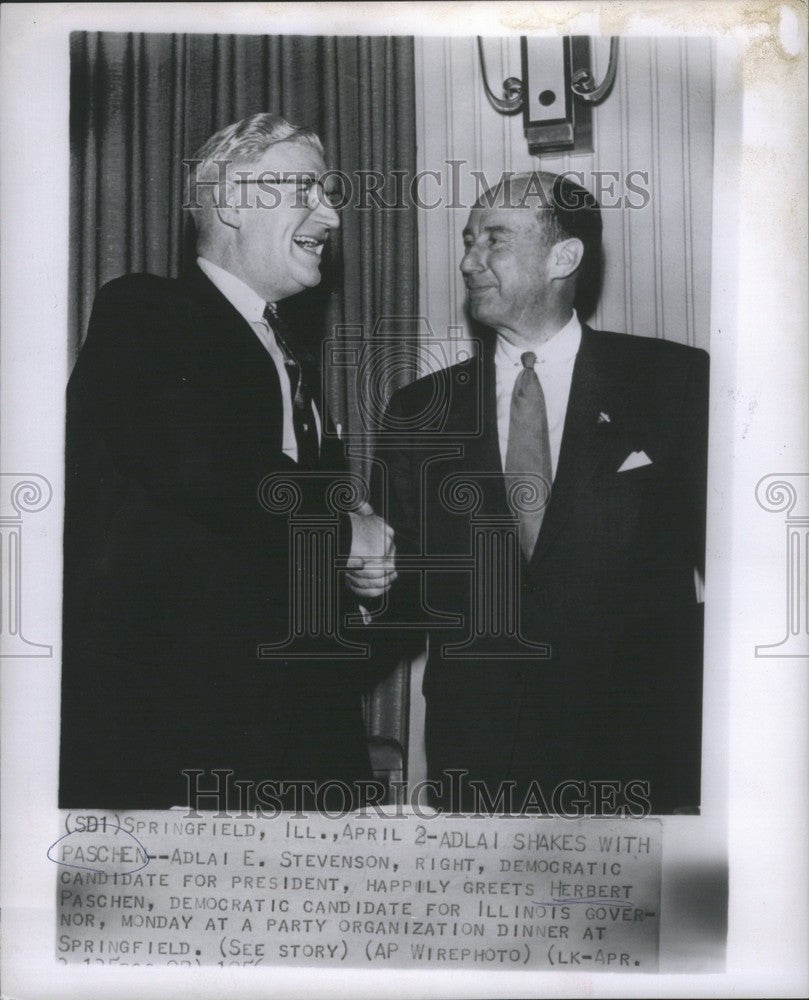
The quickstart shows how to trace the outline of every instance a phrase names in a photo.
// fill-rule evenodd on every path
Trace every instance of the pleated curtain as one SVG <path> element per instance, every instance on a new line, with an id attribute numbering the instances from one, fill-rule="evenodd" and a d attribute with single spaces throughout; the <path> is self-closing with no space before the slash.
<path id="1" fill-rule="evenodd" d="M 193 256 L 193 224 L 181 210 L 184 175 L 183 159 L 192 157 L 206 139 L 223 126 L 259 111 L 276 111 L 294 123 L 314 126 L 325 145 L 328 164 L 354 177 L 362 170 L 415 172 L 415 106 L 412 38 L 78 33 L 71 35 L 71 267 L 70 344 L 74 353 L 85 334 L 93 299 L 100 285 L 123 273 L 144 271 L 174 278 Z M 342 326 L 369 337 L 381 317 L 417 314 L 415 209 L 365 209 L 346 206 L 321 287 L 305 301 L 310 325 L 315 301 L 321 329 L 305 332 L 312 342 Z M 360 430 L 351 374 L 337 370 L 326 374 L 333 417 L 354 432 Z M 297 303 L 287 305 L 294 324 Z"/>
<path id="2" fill-rule="evenodd" d="M 354 177 L 360 170 L 416 172 L 413 38 L 369 37 L 106 33 L 78 32 L 71 34 L 71 221 L 69 345 L 73 357 L 82 343 L 96 291 L 110 279 L 129 272 L 147 272 L 174 278 L 194 259 L 193 223 L 182 210 L 185 158 L 191 158 L 206 139 L 225 125 L 257 112 L 275 111 L 294 123 L 314 126 L 324 143 L 328 164 Z M 307 331 L 302 331 L 311 349 L 343 327 L 353 335 L 370 339 L 381 318 L 417 314 L 416 216 L 414 208 L 364 210 L 348 204 L 325 266 L 323 283 L 305 299 Z M 369 707 L 369 731 L 406 743 L 407 676 L 401 669 L 380 687 Z M 335 366 L 322 373 L 333 418 L 362 439 L 365 427 L 357 405 L 356 380 L 352 369 Z M 353 457 L 354 468 L 367 474 L 373 441 L 365 434 L 365 454 Z M 288 321 L 296 325 L 296 301 L 287 301 Z M 407 382 L 413 373 L 398 367 L 395 378 Z"/>

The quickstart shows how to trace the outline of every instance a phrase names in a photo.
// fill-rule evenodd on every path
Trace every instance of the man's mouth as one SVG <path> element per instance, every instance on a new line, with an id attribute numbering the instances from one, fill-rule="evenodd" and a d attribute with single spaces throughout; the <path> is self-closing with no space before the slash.
<path id="1" fill-rule="evenodd" d="M 320 258 L 325 244 L 325 237 L 317 237 L 305 235 L 296 235 L 292 237 L 294 243 L 304 251 Z"/>

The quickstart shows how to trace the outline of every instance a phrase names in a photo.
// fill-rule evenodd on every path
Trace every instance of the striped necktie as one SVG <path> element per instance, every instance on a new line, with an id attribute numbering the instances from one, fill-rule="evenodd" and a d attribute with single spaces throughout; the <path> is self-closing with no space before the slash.
<path id="1" fill-rule="evenodd" d="M 287 340 L 289 329 L 279 317 L 274 306 L 267 304 L 263 315 L 265 320 L 275 335 L 276 341 L 284 359 L 284 365 L 290 381 L 292 404 L 293 425 L 298 451 L 298 464 L 303 467 L 312 468 L 318 464 L 319 446 L 316 422 L 311 394 L 302 375 L 301 366 L 290 349 Z"/>

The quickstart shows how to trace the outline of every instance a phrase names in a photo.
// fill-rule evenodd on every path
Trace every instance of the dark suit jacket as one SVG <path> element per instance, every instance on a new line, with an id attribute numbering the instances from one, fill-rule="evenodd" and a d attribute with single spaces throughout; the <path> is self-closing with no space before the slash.
<path id="1" fill-rule="evenodd" d="M 60 807 L 166 807 L 188 801 L 182 769 L 233 769 L 233 780 L 367 778 L 369 769 L 359 695 L 368 671 L 360 665 L 257 659 L 257 645 L 285 640 L 290 626 L 287 515 L 272 515 L 259 504 L 257 486 L 269 472 L 294 472 L 298 466 L 282 453 L 282 402 L 276 367 L 249 325 L 198 269 L 177 282 L 140 273 L 112 281 L 98 292 L 86 340 L 70 380 L 67 403 L 64 622 Z M 325 511 L 323 483 L 305 488 L 302 511 Z M 321 466 L 339 471 L 343 462 L 324 439 Z"/>
<path id="2" fill-rule="evenodd" d="M 482 497 L 477 517 L 509 517 L 497 433 L 493 344 L 481 356 L 420 380 L 393 395 L 388 414 L 388 427 L 409 427 L 409 445 L 379 449 L 389 474 L 389 514 L 400 554 L 432 558 L 423 594 L 417 593 L 416 574 L 403 568 L 392 596 L 392 618 L 412 617 L 426 604 L 434 622 L 439 614 L 462 614 L 461 629 L 431 628 L 424 691 L 427 702 L 427 752 L 430 779 L 445 779 L 446 769 L 464 769 L 495 791 L 500 781 L 516 782 L 515 807 L 535 780 L 553 812 L 564 809 L 576 792 L 550 805 L 554 788 L 571 781 L 649 782 L 651 807 L 660 813 L 699 804 L 702 610 L 695 597 L 694 567 L 703 568 L 706 485 L 707 355 L 701 351 L 658 340 L 585 329 L 574 370 L 560 456 L 550 501 L 530 566 L 522 565 L 519 590 L 508 611 L 520 610 L 522 636 L 531 642 L 551 644 L 551 658 L 508 659 L 497 654 L 515 647 L 504 640 L 478 641 L 467 659 L 451 659 L 441 649 L 468 636 L 472 599 L 469 566 L 471 512 L 447 496 L 446 477 L 462 475 L 476 483 Z M 645 452 L 652 463 L 629 471 L 617 471 L 632 452 Z M 508 595 L 502 580 L 492 576 L 486 593 Z"/>

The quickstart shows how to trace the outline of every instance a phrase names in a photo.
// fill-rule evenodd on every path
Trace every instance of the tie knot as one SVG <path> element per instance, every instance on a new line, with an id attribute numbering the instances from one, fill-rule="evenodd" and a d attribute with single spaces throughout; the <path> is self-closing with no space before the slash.
<path id="1" fill-rule="evenodd" d="M 267 303 L 264 310 L 263 315 L 264 320 L 271 326 L 278 321 L 277 310 L 275 304 Z"/>
<path id="2" fill-rule="evenodd" d="M 533 369 L 536 361 L 536 353 L 528 351 L 521 354 L 521 361 L 524 367 L 529 370 Z"/>

